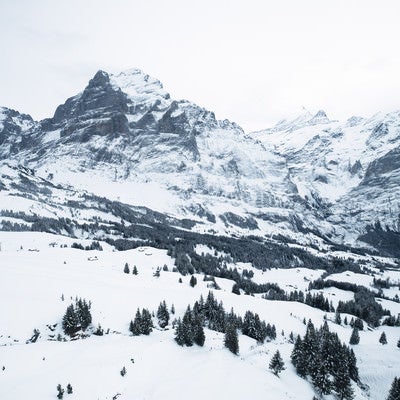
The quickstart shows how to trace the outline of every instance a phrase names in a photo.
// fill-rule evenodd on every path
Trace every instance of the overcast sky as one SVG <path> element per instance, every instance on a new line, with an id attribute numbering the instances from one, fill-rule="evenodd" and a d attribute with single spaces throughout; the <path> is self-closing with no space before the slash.
<path id="1" fill-rule="evenodd" d="M 344 119 L 354 115 L 370 115 L 376 112 L 400 109 L 400 1 L 388 0 L 259 0 L 228 1 L 220 0 L 94 0 L 0 0 L 0 104 L 30 114 L 36 119 L 52 116 L 57 105 L 83 89 L 97 70 L 116 71 L 136 67 L 161 80 L 173 98 L 185 98 L 216 112 L 217 118 L 234 120 L 247 130 L 266 128 L 286 116 L 293 116 L 304 107 L 313 111 L 324 109 L 331 118 Z"/>

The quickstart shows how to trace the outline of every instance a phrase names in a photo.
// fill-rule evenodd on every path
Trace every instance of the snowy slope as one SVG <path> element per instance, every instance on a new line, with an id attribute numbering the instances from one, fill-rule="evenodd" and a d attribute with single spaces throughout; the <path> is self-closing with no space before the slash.
<path id="1" fill-rule="evenodd" d="M 301 319 L 310 317 L 317 326 L 324 321 L 324 312 L 299 303 L 268 301 L 257 297 L 233 295 L 230 291 L 230 285 L 220 282 L 226 290 L 215 291 L 215 296 L 224 303 L 226 310 L 232 308 L 242 316 L 247 309 L 259 313 L 260 317 L 277 326 L 278 336 L 276 340 L 260 345 L 250 338 L 240 335 L 240 356 L 233 356 L 223 345 L 223 335 L 207 329 L 205 347 L 181 348 L 174 341 L 171 326 L 165 331 L 156 329 L 149 337 L 129 337 L 128 326 L 138 306 L 155 310 L 161 300 L 176 306 L 176 316 L 181 316 L 187 306 L 210 290 L 198 274 L 198 285 L 193 288 L 189 285 L 189 277 L 183 277 L 183 283 L 178 282 L 179 274 L 170 271 L 174 261 L 162 249 L 144 248 L 123 252 L 114 252 L 108 248 L 101 252 L 87 252 L 58 246 L 71 243 L 69 238 L 45 234 L 23 233 L 0 233 L 2 248 L 0 254 L 0 301 L 2 305 L 0 317 L 0 364 L 6 368 L 0 372 L 0 395 L 1 399 L 31 398 L 54 399 L 56 384 L 72 384 L 75 393 L 66 398 L 110 399 L 118 393 L 121 399 L 163 399 L 184 398 L 202 399 L 211 393 L 216 398 L 242 399 L 249 396 L 259 398 L 267 395 L 272 399 L 310 399 L 314 393 L 309 383 L 299 378 L 290 363 L 291 344 L 288 337 L 289 333 L 302 334 L 306 331 Z M 370 399 L 385 399 L 386 394 L 383 388 L 388 388 L 400 365 L 396 345 L 400 329 L 384 327 L 390 343 L 384 346 L 377 344 L 381 329 L 361 332 L 361 344 L 354 347 L 359 363 L 362 382 L 370 386 Z M 93 324 L 111 330 L 108 335 L 70 342 L 49 341 L 49 334 L 60 332 L 59 327 L 53 333 L 46 328 L 47 324 L 59 324 L 66 307 L 75 296 L 82 296 L 92 301 Z M 276 348 L 281 351 L 287 368 L 278 378 L 266 367 Z M 291 279 L 291 283 L 301 288 L 310 271 L 298 269 Z M 352 328 L 329 323 L 331 329 L 347 342 Z M 137 266 L 140 273 L 136 276 L 122 273 L 124 262 Z M 278 271 L 272 276 L 266 275 L 266 281 L 275 280 L 283 285 L 287 278 Z M 35 344 L 25 344 L 35 327 L 42 333 Z M 159 279 L 153 276 L 154 269 L 166 263 L 169 272 L 162 271 Z M 354 385 L 357 400 L 366 398 L 366 394 Z M 122 378 L 119 372 L 125 366 L 128 374 Z M 39 251 L 28 251 L 33 247 Z M 232 385 L 232 377 L 237 384 Z"/>

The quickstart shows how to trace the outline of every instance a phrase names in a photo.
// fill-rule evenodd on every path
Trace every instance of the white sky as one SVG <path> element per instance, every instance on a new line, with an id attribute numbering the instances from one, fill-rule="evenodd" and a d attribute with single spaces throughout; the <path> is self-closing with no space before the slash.
<path id="1" fill-rule="evenodd" d="M 136 67 L 161 80 L 174 99 L 186 98 L 215 112 L 219 119 L 229 118 L 248 130 L 261 129 L 271 125 L 281 118 L 299 113 L 302 106 L 314 111 L 324 109 L 331 118 L 343 119 L 355 115 L 370 115 L 376 112 L 400 109 L 400 2 L 396 0 L 244 0 L 240 1 L 208 0 L 67 0 L 0 0 L 0 104 L 30 114 L 36 119 L 52 116 L 57 105 L 83 89 L 97 70 L 116 71 Z"/>

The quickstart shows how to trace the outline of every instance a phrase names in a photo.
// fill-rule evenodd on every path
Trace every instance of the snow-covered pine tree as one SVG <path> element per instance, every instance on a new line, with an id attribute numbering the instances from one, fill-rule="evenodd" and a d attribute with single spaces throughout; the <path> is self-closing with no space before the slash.
<path id="1" fill-rule="evenodd" d="M 357 360 L 354 352 L 351 348 L 348 354 L 348 362 L 349 372 L 350 378 L 356 382 L 360 381 L 359 380 L 359 374 L 357 364 Z"/>
<path id="2" fill-rule="evenodd" d="M 134 321 L 131 321 L 129 329 L 134 336 L 137 336 L 141 334 L 141 323 L 142 317 L 139 309 L 137 309 L 137 310 Z"/>
<path id="3" fill-rule="evenodd" d="M 190 306 L 188 306 L 184 315 L 182 319 L 182 323 L 183 339 L 185 345 L 188 346 L 192 346 L 193 344 L 194 337 L 193 326 L 193 315 Z"/>
<path id="4" fill-rule="evenodd" d="M 176 341 L 178 345 L 183 346 L 185 342 L 184 339 L 184 335 L 182 322 L 180 318 L 177 321 L 175 329 L 175 341 Z"/>
<path id="5" fill-rule="evenodd" d="M 238 336 L 237 331 L 235 326 L 231 325 L 227 325 L 226 328 L 224 339 L 224 344 L 233 354 L 237 355 L 239 351 L 239 347 Z"/>
<path id="6" fill-rule="evenodd" d="M 84 331 L 88 328 L 92 321 L 92 317 L 90 311 L 91 305 L 90 301 L 89 303 L 84 299 L 80 298 L 76 300 L 75 309 L 76 314 L 79 321 L 80 328 Z"/>
<path id="7" fill-rule="evenodd" d="M 157 313 L 158 323 L 161 328 L 165 328 L 168 325 L 169 321 L 169 314 L 167 306 L 165 300 L 162 302 L 161 302 L 158 308 Z"/>
<path id="8" fill-rule="evenodd" d="M 67 307 L 67 308 L 62 320 L 62 326 L 64 333 L 70 336 L 74 335 L 77 332 L 79 328 L 79 321 L 74 308 L 73 304 L 72 304 Z"/>
<path id="9" fill-rule="evenodd" d="M 205 335 L 203 327 L 202 322 L 201 316 L 197 313 L 193 312 L 193 339 L 194 343 L 200 346 L 203 346 L 205 341 Z"/>
<path id="10" fill-rule="evenodd" d="M 337 367 L 334 374 L 334 378 L 333 387 L 339 398 L 340 399 L 352 400 L 354 393 L 351 384 L 348 362 L 346 357 L 343 351 L 339 351 L 337 355 L 341 359 L 338 362 Z"/>
<path id="11" fill-rule="evenodd" d="M 285 368 L 283 360 L 280 354 L 279 350 L 277 350 L 273 356 L 269 364 L 269 370 L 270 368 L 277 377 Z"/>
<path id="12" fill-rule="evenodd" d="M 140 326 L 140 334 L 148 335 L 152 332 L 153 326 L 153 324 L 151 314 L 148 309 L 143 309 L 139 326 Z"/>

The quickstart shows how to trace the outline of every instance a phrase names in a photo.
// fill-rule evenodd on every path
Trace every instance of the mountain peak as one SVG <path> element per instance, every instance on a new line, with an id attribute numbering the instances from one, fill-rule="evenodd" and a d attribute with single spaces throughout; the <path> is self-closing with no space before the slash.
<path id="1" fill-rule="evenodd" d="M 97 71 L 93 78 L 89 81 L 88 87 L 90 88 L 95 87 L 102 86 L 108 83 L 109 83 L 109 75 L 107 72 L 100 70 L 98 71 Z"/>
<path id="2" fill-rule="evenodd" d="M 161 82 L 157 79 L 150 76 L 139 69 L 135 68 L 132 68 L 127 70 L 112 74 L 110 74 L 110 82 L 114 88 L 118 88 L 123 92 L 135 103 L 152 102 L 156 100 L 166 100 L 170 99 L 170 95 L 164 90 Z"/>
<path id="3" fill-rule="evenodd" d="M 328 118 L 326 112 L 323 110 L 319 110 L 314 116 L 313 118 Z"/>

